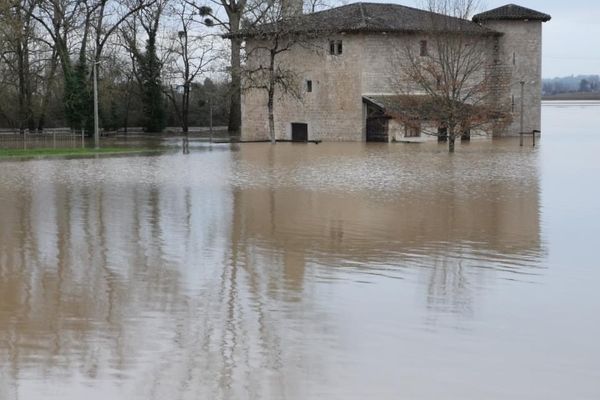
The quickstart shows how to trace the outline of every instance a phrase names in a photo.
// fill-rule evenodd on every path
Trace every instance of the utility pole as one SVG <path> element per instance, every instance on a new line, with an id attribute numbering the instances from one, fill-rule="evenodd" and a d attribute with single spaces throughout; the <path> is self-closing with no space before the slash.
<path id="1" fill-rule="evenodd" d="M 213 99 L 211 95 L 209 98 L 209 110 L 210 132 L 210 142 L 212 145 L 213 139 Z"/>
<path id="2" fill-rule="evenodd" d="M 521 97 L 520 118 L 520 145 L 522 148 L 523 144 L 524 126 L 524 87 L 525 83 L 526 82 L 522 81 L 520 82 L 521 88 Z"/>
<path id="3" fill-rule="evenodd" d="M 94 79 L 93 83 L 94 97 L 94 147 L 97 151 L 100 147 L 99 126 L 98 98 L 98 87 L 97 66 L 98 62 L 96 60 L 93 65 L 93 71 Z"/>

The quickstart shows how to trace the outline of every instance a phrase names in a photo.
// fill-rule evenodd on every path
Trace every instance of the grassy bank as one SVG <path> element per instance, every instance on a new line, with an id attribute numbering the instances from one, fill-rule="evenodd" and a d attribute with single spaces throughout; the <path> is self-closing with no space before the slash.
<path id="1" fill-rule="evenodd" d="M 600 93 L 578 92 L 572 93 L 564 93 L 553 95 L 547 95 L 542 97 L 542 100 L 549 101 L 596 101 L 600 100 Z"/>
<path id="2" fill-rule="evenodd" d="M 97 155 L 117 155 L 136 154 L 154 152 L 158 152 L 158 150 L 130 148 L 108 147 L 95 150 L 97 149 L 89 148 L 43 148 L 21 149 L 0 149 L 0 159 L 13 158 L 35 158 L 58 157 L 85 157 Z"/>

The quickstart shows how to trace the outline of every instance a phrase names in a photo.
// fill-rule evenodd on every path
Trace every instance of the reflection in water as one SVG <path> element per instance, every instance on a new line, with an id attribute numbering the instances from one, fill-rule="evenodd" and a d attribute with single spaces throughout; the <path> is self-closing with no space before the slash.
<path id="1" fill-rule="evenodd" d="M 344 276 L 354 280 L 369 281 L 369 275 L 401 278 L 416 271 L 427 280 L 429 306 L 460 312 L 469 311 L 469 280 L 476 281 L 495 271 L 509 272 L 505 278 L 518 279 L 511 275 L 536 275 L 541 253 L 539 214 L 539 190 L 535 155 L 531 154 L 524 161 L 523 156 L 507 153 L 510 148 L 499 145 L 480 144 L 473 144 L 464 160 L 451 160 L 451 166 L 441 164 L 449 160 L 442 154 L 431 154 L 431 147 L 422 151 L 388 152 L 386 147 L 347 146 L 340 155 L 339 145 L 313 149 L 312 154 L 289 147 L 284 150 L 261 146 L 247 147 L 236 154 L 241 165 L 272 184 L 239 190 L 234 193 L 234 226 L 241 225 L 243 238 L 252 238 L 254 247 L 266 252 L 283 254 L 283 277 L 277 281 L 291 285 L 290 289 L 301 289 L 305 263 L 314 263 L 323 266 L 316 277 L 338 279 Z M 352 269 L 352 275 L 343 275 L 343 269 Z"/>
<path id="2" fill-rule="evenodd" d="M 233 149 L 214 147 L 214 151 L 155 157 L 3 163 L 0 185 L 0 399 L 138 398 L 143 399 L 274 399 L 395 397 L 404 394 L 417 398 L 428 377 L 423 370 L 438 367 L 441 372 L 469 370 L 462 365 L 446 366 L 441 360 L 456 355 L 452 347 L 440 347 L 440 337 L 461 349 L 461 331 L 486 345 L 496 338 L 487 329 L 479 330 L 477 323 L 487 324 L 479 307 L 501 282 L 539 283 L 544 270 L 545 247 L 541 238 L 538 154 L 531 149 L 516 151 L 512 141 L 473 143 L 461 149 L 461 155 L 450 156 L 434 143 L 421 146 L 344 144 L 302 145 L 246 145 Z"/>

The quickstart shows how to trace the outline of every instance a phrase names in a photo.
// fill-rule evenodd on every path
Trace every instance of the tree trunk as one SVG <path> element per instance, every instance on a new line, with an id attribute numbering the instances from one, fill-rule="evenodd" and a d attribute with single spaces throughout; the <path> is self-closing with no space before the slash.
<path id="1" fill-rule="evenodd" d="M 24 84 L 25 108 L 27 127 L 30 132 L 33 132 L 35 129 L 35 122 L 33 110 L 33 100 L 31 76 L 30 67 L 29 52 L 29 48 L 28 43 L 24 43 L 23 50 L 24 48 L 24 60 L 23 58 L 24 75 L 25 79 Z"/>
<path id="2" fill-rule="evenodd" d="M 455 130 L 452 126 L 451 128 L 450 126 L 448 134 L 449 151 L 450 153 L 454 153 L 455 149 L 455 138 L 456 140 Z"/>
<path id="3" fill-rule="evenodd" d="M 126 103 L 123 122 L 124 134 L 127 135 L 128 133 L 129 117 L 131 100 L 130 99 L 131 96 L 128 94 L 126 99 Z"/>
<path id="4" fill-rule="evenodd" d="M 46 78 L 46 88 L 45 92 L 43 96 L 37 128 L 39 132 L 43 132 L 45 125 L 45 120 L 50 98 L 52 94 L 52 87 L 57 67 L 58 57 L 56 50 L 54 50 L 53 54 L 51 59 L 50 70 Z"/>
<path id="5" fill-rule="evenodd" d="M 189 130 L 188 124 L 189 112 L 190 85 L 187 81 L 184 87 L 183 101 L 182 108 L 182 131 L 187 134 Z"/>
<path id="6" fill-rule="evenodd" d="M 274 112 L 274 91 L 270 88 L 268 95 L 268 110 L 269 130 L 269 134 L 271 143 L 274 144 L 276 143 L 275 135 Z"/>
<path id="7" fill-rule="evenodd" d="M 25 71 L 24 58 L 29 56 L 25 53 L 26 49 L 23 48 L 22 42 L 17 43 L 17 58 L 18 80 L 18 91 L 19 123 L 19 130 L 21 134 L 24 134 L 25 128 L 25 123 L 28 118 L 26 108 L 26 92 L 25 88 L 26 82 Z"/>

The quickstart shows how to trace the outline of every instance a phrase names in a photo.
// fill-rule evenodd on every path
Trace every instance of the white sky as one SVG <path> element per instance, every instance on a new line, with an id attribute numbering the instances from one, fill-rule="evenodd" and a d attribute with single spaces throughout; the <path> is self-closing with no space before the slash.
<path id="1" fill-rule="evenodd" d="M 543 43 L 543 78 L 584 74 L 600 74 L 600 0 L 482 0 L 483 11 L 505 5 L 512 2 L 519 5 L 552 15 L 552 20 L 544 24 Z M 362 0 L 364 1 L 384 3 L 394 3 L 417 7 L 422 6 L 422 0 Z"/>

